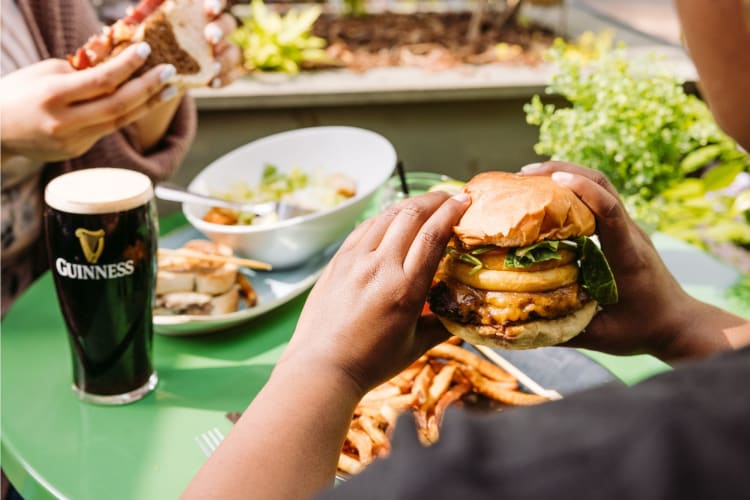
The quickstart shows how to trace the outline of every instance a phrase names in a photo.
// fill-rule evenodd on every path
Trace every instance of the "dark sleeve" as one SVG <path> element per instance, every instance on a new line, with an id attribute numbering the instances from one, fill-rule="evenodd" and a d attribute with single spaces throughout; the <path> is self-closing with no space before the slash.
<path id="1" fill-rule="evenodd" d="M 438 444 L 424 449 L 417 440 L 411 420 L 402 417 L 397 427 L 391 456 L 368 467 L 362 474 L 326 493 L 321 498 L 389 499 L 414 498 L 444 499 L 485 498 L 518 499 L 586 499 L 747 498 L 750 493 L 750 349 L 746 349 L 664 374 L 632 388 L 609 386 L 579 394 L 557 402 L 490 415 L 454 410 L 446 417 Z"/>

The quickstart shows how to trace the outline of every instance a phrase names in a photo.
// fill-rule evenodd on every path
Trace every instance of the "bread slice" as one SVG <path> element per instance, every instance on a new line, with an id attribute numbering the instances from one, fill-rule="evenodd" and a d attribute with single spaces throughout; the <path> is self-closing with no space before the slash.
<path id="1" fill-rule="evenodd" d="M 237 281 L 238 267 L 233 264 L 227 264 L 217 269 L 196 273 L 195 278 L 195 291 L 212 295 L 222 294 L 228 291 Z"/>
<path id="2" fill-rule="evenodd" d="M 204 30 L 208 22 L 204 9 L 204 0 L 141 0 L 126 17 L 109 26 L 103 28 L 101 33 L 92 35 L 74 54 L 67 57 L 71 65 L 79 71 L 99 64 L 116 55 L 130 45 L 144 41 L 149 43 L 151 51 L 145 63 L 132 76 L 136 77 L 160 64 L 173 64 L 177 70 L 175 76 L 164 83 L 181 88 L 200 87 L 208 85 L 215 76 L 213 48 L 204 35 Z"/>
<path id="3" fill-rule="evenodd" d="M 195 287 L 196 278 L 196 274 L 191 272 L 176 272 L 160 269 L 157 273 L 156 289 L 155 293 L 159 295 L 176 292 L 192 291 Z"/>
<path id="4" fill-rule="evenodd" d="M 211 314 L 214 315 L 230 313 L 238 310 L 239 302 L 239 292 L 240 288 L 238 285 L 234 285 L 226 292 L 220 295 L 214 296 L 211 300 Z"/>
<path id="5" fill-rule="evenodd" d="M 169 63 L 175 66 L 177 74 L 166 83 L 184 88 L 206 86 L 215 76 L 213 52 L 211 47 L 206 40 L 203 31 L 207 23 L 203 0 L 167 0 L 152 14 L 143 21 L 133 37 L 133 42 L 145 41 L 150 44 L 152 51 L 139 71 L 145 71 L 159 64 Z"/>

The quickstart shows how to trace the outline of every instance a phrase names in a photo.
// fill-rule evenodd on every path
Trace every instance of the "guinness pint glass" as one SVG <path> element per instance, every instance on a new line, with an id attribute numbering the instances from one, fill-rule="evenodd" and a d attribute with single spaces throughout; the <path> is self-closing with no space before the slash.
<path id="1" fill-rule="evenodd" d="M 59 302 L 67 329 L 72 354 L 73 389 L 81 400 L 103 404 L 124 404 L 140 399 L 154 389 L 158 380 L 152 364 L 152 305 L 156 272 L 157 231 L 152 184 L 147 176 L 130 170 L 111 168 L 97 168 L 72 172 L 53 179 L 45 189 L 45 229 L 48 255 Z"/>

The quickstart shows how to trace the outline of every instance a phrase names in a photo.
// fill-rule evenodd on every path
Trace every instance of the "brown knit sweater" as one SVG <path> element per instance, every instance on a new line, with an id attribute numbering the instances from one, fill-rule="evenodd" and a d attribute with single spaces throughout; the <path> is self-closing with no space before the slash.
<path id="1" fill-rule="evenodd" d="M 41 203 L 43 187 L 50 179 L 66 171 L 99 166 L 114 166 L 133 169 L 145 173 L 154 180 L 166 179 L 172 174 L 186 155 L 195 133 L 196 125 L 196 114 L 194 104 L 191 99 L 184 97 L 169 128 L 159 144 L 148 151 L 141 150 L 134 139 L 134 129 L 127 127 L 101 139 L 84 155 L 67 161 L 45 165 L 38 183 L 39 195 L 36 199 Z M 63 58 L 72 53 L 93 34 L 101 29 L 101 25 L 89 0 L 17 0 L 17 4 L 24 18 L 41 58 Z M 25 252 L 14 252 L 14 256 L 2 255 L 2 309 L 3 315 L 17 296 L 40 274 L 48 267 L 41 233 Z M 7 195 L 3 186 L 3 200 L 13 198 Z"/>

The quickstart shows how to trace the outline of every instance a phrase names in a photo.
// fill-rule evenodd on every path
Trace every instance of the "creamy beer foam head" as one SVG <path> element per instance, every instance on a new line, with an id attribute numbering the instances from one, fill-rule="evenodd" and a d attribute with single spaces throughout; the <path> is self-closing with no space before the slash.
<path id="1" fill-rule="evenodd" d="M 152 199 L 153 195 L 152 183 L 146 175 L 131 170 L 114 168 L 96 168 L 77 171 L 65 174 L 52 180 L 47 186 L 45 192 L 45 201 L 50 207 L 63 212 L 77 214 L 99 214 L 126 211 L 140 206 Z"/>

